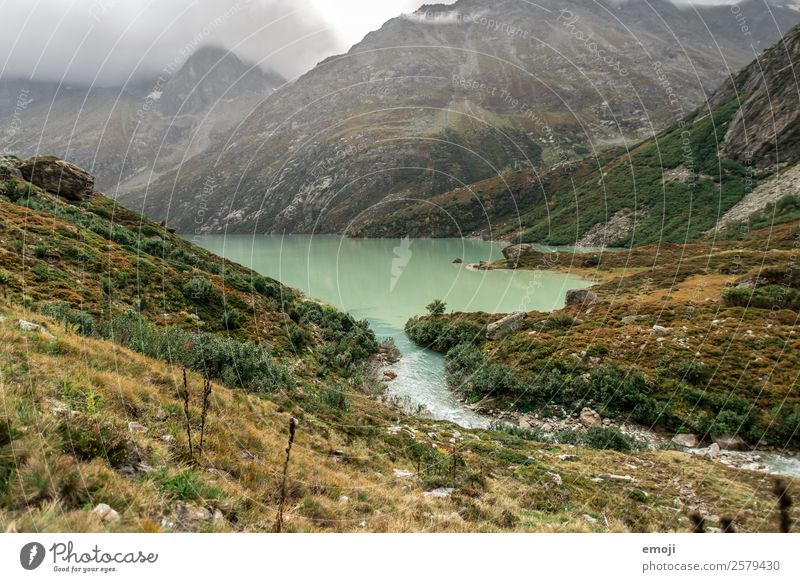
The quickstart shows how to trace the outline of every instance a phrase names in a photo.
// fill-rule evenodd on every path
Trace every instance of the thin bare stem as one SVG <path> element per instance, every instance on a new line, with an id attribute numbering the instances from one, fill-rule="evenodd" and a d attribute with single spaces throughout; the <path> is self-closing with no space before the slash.
<path id="1" fill-rule="evenodd" d="M 204 380 L 204 385 L 201 415 L 201 429 L 199 449 L 200 454 L 202 455 L 204 448 L 204 440 L 206 420 L 210 402 L 210 397 L 212 390 L 212 385 L 210 380 L 207 376 Z"/>
<path id="2" fill-rule="evenodd" d="M 191 429 L 189 403 L 189 393 L 186 368 L 184 366 L 183 371 L 183 387 L 179 394 L 183 401 L 185 423 L 188 440 L 189 453 L 190 459 L 194 459 Z"/>
<path id="3" fill-rule="evenodd" d="M 281 492 L 278 511 L 273 531 L 277 533 L 281 533 L 283 528 L 283 517 L 285 502 L 287 494 L 287 481 L 291 450 L 294 440 L 298 421 L 293 416 L 289 422 L 289 437 L 286 449 L 286 456 L 283 469 L 281 488 Z"/>

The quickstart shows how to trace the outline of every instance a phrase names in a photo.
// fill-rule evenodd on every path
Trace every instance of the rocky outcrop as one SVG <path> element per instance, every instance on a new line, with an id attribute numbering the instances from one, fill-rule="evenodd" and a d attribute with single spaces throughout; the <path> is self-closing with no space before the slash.
<path id="1" fill-rule="evenodd" d="M 729 79 L 713 95 L 703 111 L 715 109 L 735 99 L 744 100 L 727 128 L 722 148 L 725 153 L 742 163 L 765 167 L 794 158 L 800 154 L 800 109 L 795 75 L 797 58 L 800 54 L 800 26 L 795 26 L 783 39 L 759 55 L 756 60 L 734 77 Z"/>
<path id="2" fill-rule="evenodd" d="M 507 246 L 508 247 L 503 248 L 502 253 L 506 260 L 516 262 L 529 251 L 533 248 L 533 245 L 524 243 Z"/>
<path id="3" fill-rule="evenodd" d="M 727 450 L 745 450 L 748 448 L 746 443 L 739 435 L 724 434 L 726 435 L 714 436 L 713 441 L 720 449 Z"/>
<path id="4" fill-rule="evenodd" d="M 589 428 L 599 427 L 603 425 L 603 420 L 600 414 L 593 410 L 588 408 L 583 408 L 580 414 L 579 419 L 582 426 Z"/>
<path id="5" fill-rule="evenodd" d="M 699 446 L 700 442 L 696 435 L 683 433 L 684 434 L 677 434 L 671 439 L 671 443 L 680 446 L 688 448 L 695 448 Z"/>
<path id="6" fill-rule="evenodd" d="M 29 159 L 18 167 L 24 179 L 45 191 L 71 201 L 81 201 L 89 198 L 94 190 L 94 179 L 90 174 L 75 165 L 57 158 L 40 156 Z"/>
<path id="7" fill-rule="evenodd" d="M 490 340 L 498 340 L 519 329 L 522 327 L 526 314 L 525 312 L 515 312 L 506 316 L 499 320 L 488 325 L 486 337 Z"/>
<path id="8" fill-rule="evenodd" d="M 624 208 L 615 213 L 604 223 L 600 223 L 596 224 L 583 234 L 581 238 L 577 241 L 576 246 L 581 247 L 607 247 L 629 235 L 636 226 L 637 219 L 641 219 L 646 214 L 642 211 L 637 212 L 628 208 Z"/>
<path id="9" fill-rule="evenodd" d="M 598 300 L 598 296 L 593 292 L 587 289 L 573 289 L 567 291 L 565 299 L 565 306 L 584 305 L 590 305 L 594 303 Z"/>
<path id="10" fill-rule="evenodd" d="M 719 230 L 730 225 L 746 221 L 754 213 L 763 209 L 769 204 L 773 204 L 787 195 L 800 193 L 800 163 L 785 169 L 781 169 L 770 179 L 760 184 L 753 190 L 747 194 L 718 220 L 715 229 Z"/>

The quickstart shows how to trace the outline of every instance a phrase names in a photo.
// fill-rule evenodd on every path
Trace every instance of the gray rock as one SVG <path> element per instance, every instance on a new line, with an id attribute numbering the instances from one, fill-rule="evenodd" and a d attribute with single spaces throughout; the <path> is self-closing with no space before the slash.
<path id="1" fill-rule="evenodd" d="M 622 324 L 630 324 L 643 319 L 647 317 L 646 316 L 638 315 L 630 315 L 622 318 L 621 321 Z"/>
<path id="2" fill-rule="evenodd" d="M 453 259 L 452 263 L 455 264 L 461 264 L 463 263 L 463 259 L 456 257 L 458 258 Z"/>
<path id="3" fill-rule="evenodd" d="M 716 436 L 712 439 L 715 444 L 719 446 L 720 449 L 729 450 L 745 450 L 748 448 L 746 443 L 740 436 L 736 435 L 725 434 L 725 435 Z"/>
<path id="4" fill-rule="evenodd" d="M 488 325 L 486 337 L 490 340 L 498 340 L 515 331 L 522 327 L 526 314 L 525 312 L 515 312 L 506 316 L 499 320 Z"/>
<path id="5" fill-rule="evenodd" d="M 565 306 L 582 305 L 590 305 L 594 303 L 598 300 L 598 296 L 595 293 L 588 289 L 573 289 L 567 291 L 565 299 Z"/>
<path id="6" fill-rule="evenodd" d="M 505 259 L 512 261 L 517 261 L 525 254 L 534 247 L 530 244 L 521 243 L 508 246 L 502 249 L 502 253 Z"/>
<path id="7" fill-rule="evenodd" d="M 44 326 L 28 321 L 20 319 L 16 321 L 16 326 L 23 331 L 39 333 L 50 335 L 48 331 Z"/>
<path id="8" fill-rule="evenodd" d="M 176 504 L 174 515 L 175 521 L 189 527 L 200 521 L 209 521 L 213 519 L 214 515 L 208 508 L 199 506 L 191 503 L 187 503 L 180 501 Z"/>
<path id="9" fill-rule="evenodd" d="M 46 191 L 71 201 L 79 201 L 87 199 L 91 196 L 94 190 L 94 179 L 90 174 L 78 167 L 66 161 L 47 156 L 33 157 L 19 166 L 20 171 L 26 180 Z"/>
<path id="10" fill-rule="evenodd" d="M 585 408 L 581 412 L 579 418 L 581 425 L 587 428 L 598 427 L 602 425 L 602 418 L 599 413 L 593 410 Z"/>
<path id="11" fill-rule="evenodd" d="M 398 478 L 405 479 L 410 479 L 414 477 L 414 475 L 411 471 L 400 469 L 394 469 L 393 472 L 394 476 Z"/>
<path id="12" fill-rule="evenodd" d="M 631 483 L 635 481 L 634 478 L 629 475 L 602 474 L 601 474 L 596 478 L 602 481 L 607 481 L 618 482 Z"/>
<path id="13" fill-rule="evenodd" d="M 703 456 L 711 459 L 715 459 L 719 456 L 720 450 L 720 446 L 716 443 L 712 443 L 710 446 L 703 450 Z"/>
<path id="14" fill-rule="evenodd" d="M 669 333 L 672 329 L 672 328 L 667 327 L 656 324 L 652 326 L 652 331 L 657 334 L 665 334 Z"/>
<path id="15" fill-rule="evenodd" d="M 429 491 L 423 492 L 423 496 L 427 498 L 445 498 L 450 497 L 454 490 L 453 488 L 442 487 Z"/>
<path id="16" fill-rule="evenodd" d="M 103 523 L 115 523 L 120 520 L 120 516 L 118 512 L 113 509 L 108 505 L 104 503 L 99 503 L 92 511 L 92 513 L 98 516 Z"/>
<path id="17" fill-rule="evenodd" d="M 553 472 L 548 471 L 546 474 L 548 475 L 556 486 L 560 487 L 563 485 L 563 481 L 562 477 L 558 474 Z"/>
<path id="18" fill-rule="evenodd" d="M 695 448 L 699 446 L 699 439 L 693 434 L 682 433 L 680 434 L 676 434 L 671 440 L 672 443 L 683 447 L 691 448 Z"/>
<path id="19" fill-rule="evenodd" d="M 128 430 L 131 432 L 145 433 L 148 429 L 143 424 L 136 422 L 132 421 L 128 423 Z"/>

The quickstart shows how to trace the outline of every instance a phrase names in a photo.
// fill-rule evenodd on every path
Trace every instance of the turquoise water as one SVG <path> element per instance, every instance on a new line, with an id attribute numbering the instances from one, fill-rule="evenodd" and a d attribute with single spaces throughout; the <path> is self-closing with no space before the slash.
<path id="1" fill-rule="evenodd" d="M 410 342 L 403 331 L 404 324 L 411 317 L 425 312 L 425 306 L 434 299 L 445 300 L 448 310 L 498 312 L 539 310 L 545 311 L 563 307 L 566 290 L 589 286 L 589 282 L 567 274 L 542 271 L 472 270 L 466 264 L 500 259 L 502 245 L 471 239 L 353 239 L 332 235 L 251 236 L 247 235 L 210 235 L 190 239 L 204 248 L 303 291 L 307 295 L 334 305 L 358 318 L 367 319 L 378 337 L 392 337 L 404 357 L 392 368 L 399 376 L 389 384 L 389 391 L 409 405 L 438 419 L 450 420 L 466 427 L 485 426 L 488 420 L 466 408 L 455 399 L 445 384 L 443 359 L 441 355 L 419 347 Z M 462 258 L 464 264 L 453 264 L 453 258 Z"/>

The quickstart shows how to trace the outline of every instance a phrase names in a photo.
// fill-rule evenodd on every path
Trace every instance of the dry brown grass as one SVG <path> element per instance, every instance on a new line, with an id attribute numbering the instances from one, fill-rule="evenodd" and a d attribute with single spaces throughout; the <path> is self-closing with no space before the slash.
<path id="1" fill-rule="evenodd" d="M 0 328 L 1 353 L 0 415 L 11 420 L 15 438 L 0 450 L 0 460 L 12 466 L 9 489 L 0 497 L 0 525 L 10 531 L 171 531 L 270 531 L 278 505 L 288 419 L 293 415 L 302 420 L 293 451 L 287 487 L 284 531 L 458 532 L 479 531 L 686 531 L 688 509 L 699 504 L 711 515 L 735 514 L 739 531 L 774 531 L 777 527 L 775 503 L 770 481 L 764 475 L 736 470 L 677 452 L 627 454 L 570 448 L 577 461 L 563 462 L 556 456 L 567 448 L 522 441 L 503 433 L 457 430 L 450 424 L 402 417 L 353 391 L 350 412 L 332 419 L 327 412 L 305 405 L 303 392 L 265 397 L 214 386 L 203 455 L 191 464 L 176 387 L 182 372 L 106 342 L 72 335 L 50 322 L 54 338 L 19 331 L 12 321 L 27 314 L 5 307 Z M 103 455 L 91 460 L 77 460 L 59 438 L 59 427 L 75 418 L 93 418 L 115 427 L 132 446 L 130 456 L 148 467 L 131 475 L 122 467 L 112 467 Z M 395 477 L 394 469 L 417 470 L 408 448 L 415 442 L 438 450 L 445 474 L 449 471 L 450 438 L 458 438 L 460 459 L 457 489 L 449 499 L 424 498 L 423 491 L 434 486 L 428 474 L 408 479 Z M 596 483 L 591 478 L 612 468 L 633 476 L 636 484 Z M 180 495 L 192 508 L 218 512 L 217 520 L 180 518 Z M 117 523 L 102 523 L 89 510 L 102 501 L 121 513 Z M 415 435 L 390 435 L 385 429 L 399 421 L 416 430 Z M 189 372 L 189 389 L 199 396 L 203 385 L 202 377 Z M 93 395 L 88 399 L 65 400 L 65 380 L 74 393 Z M 129 431 L 127 422 L 140 422 L 147 432 Z M 644 502 L 630 499 L 633 489 L 645 493 Z M 547 472 L 560 474 L 564 485 L 556 486 Z M 178 493 L 188 480 L 190 490 Z M 690 487 L 690 497 L 678 485 Z M 199 414 L 191 420 L 199 428 Z"/>

